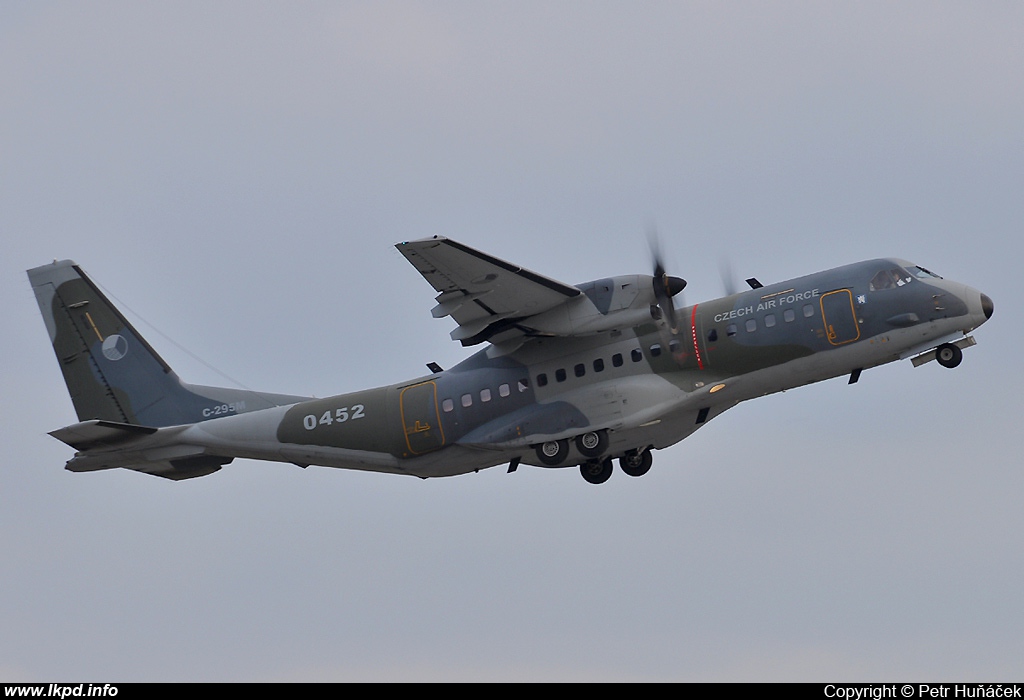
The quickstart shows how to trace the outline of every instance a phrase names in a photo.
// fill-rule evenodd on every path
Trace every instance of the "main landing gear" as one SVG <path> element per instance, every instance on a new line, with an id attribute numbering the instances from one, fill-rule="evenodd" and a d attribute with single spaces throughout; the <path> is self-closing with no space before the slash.
<path id="1" fill-rule="evenodd" d="M 601 431 L 584 433 L 576 438 L 575 442 L 578 450 L 581 454 L 587 457 L 596 458 L 602 455 L 607 448 L 608 442 L 608 438 L 607 431 L 603 430 Z"/>
<path id="2" fill-rule="evenodd" d="M 601 430 L 594 432 L 588 432 L 576 437 L 574 442 L 579 454 L 591 460 L 599 460 L 604 454 L 607 448 L 609 440 L 607 430 Z M 536 454 L 540 462 L 547 466 L 560 466 L 569 456 L 569 442 L 565 439 L 554 441 L 545 442 L 535 446 Z"/>
<path id="3" fill-rule="evenodd" d="M 653 458 L 649 449 L 633 450 L 619 458 L 619 466 L 624 473 L 632 477 L 642 476 L 648 472 L 652 466 Z M 612 459 L 608 457 L 590 460 L 580 465 L 581 474 L 588 483 L 597 484 L 603 483 L 609 479 L 613 470 Z"/>
<path id="4" fill-rule="evenodd" d="M 638 451 L 634 450 L 621 457 L 619 461 L 620 467 L 624 473 L 632 477 L 637 477 L 642 476 L 648 472 L 652 466 L 653 458 L 650 450 L 645 449 Z"/>
<path id="5" fill-rule="evenodd" d="M 611 458 L 602 458 L 588 461 L 580 465 L 581 474 L 588 483 L 595 484 L 599 484 L 603 483 L 609 479 L 613 470 Z"/>
<path id="6" fill-rule="evenodd" d="M 605 454 L 609 444 L 609 437 L 606 429 L 584 433 L 574 438 L 572 443 L 580 456 L 586 458 L 579 466 L 581 474 L 588 483 L 597 484 L 603 483 L 609 479 L 613 471 L 613 456 Z M 547 467 L 571 466 L 575 459 L 566 464 L 570 457 L 571 449 L 569 439 L 560 439 L 534 445 L 538 461 Z M 619 465 L 623 472 L 632 477 L 642 476 L 650 470 L 653 460 L 650 448 L 629 450 L 618 457 Z"/>
<path id="7" fill-rule="evenodd" d="M 547 466 L 558 466 L 567 458 L 569 450 L 568 441 L 564 439 L 560 440 L 542 443 L 536 446 L 536 452 L 539 460 Z"/>

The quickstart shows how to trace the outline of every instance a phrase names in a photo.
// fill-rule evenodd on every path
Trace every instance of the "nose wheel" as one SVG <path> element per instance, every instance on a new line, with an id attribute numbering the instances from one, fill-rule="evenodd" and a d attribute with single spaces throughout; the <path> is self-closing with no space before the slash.
<path id="1" fill-rule="evenodd" d="M 961 363 L 963 356 L 962 350 L 956 345 L 947 343 L 939 346 L 936 350 L 936 360 L 941 366 L 952 369 L 956 367 Z"/>

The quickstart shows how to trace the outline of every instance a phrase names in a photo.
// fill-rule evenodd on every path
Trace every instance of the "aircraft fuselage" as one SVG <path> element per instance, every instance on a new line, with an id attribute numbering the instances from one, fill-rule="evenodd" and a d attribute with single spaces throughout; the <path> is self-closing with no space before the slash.
<path id="1" fill-rule="evenodd" d="M 236 457 L 408 474 L 423 477 L 455 475 L 505 463 L 556 467 L 580 465 L 588 480 L 607 478 L 611 457 L 619 457 L 643 472 L 650 466 L 650 451 L 673 445 L 740 401 L 839 376 L 859 377 L 862 370 L 909 356 L 932 354 L 949 367 L 959 363 L 960 349 L 974 343 L 965 335 L 992 316 L 992 302 L 980 292 L 896 259 L 874 259 L 676 309 L 672 329 L 650 290 L 652 277 L 637 275 L 603 279 L 577 286 L 578 294 L 554 309 L 531 317 L 492 314 L 481 323 L 464 324 L 463 343 L 475 343 L 488 334 L 493 344 L 450 369 L 392 385 L 314 400 L 184 385 L 120 315 L 71 262 L 29 271 L 82 422 L 53 433 L 80 450 L 67 468 L 80 472 L 123 466 L 171 478 L 208 474 Z M 441 294 L 434 315 L 445 315 L 484 296 Z M 144 362 L 162 366 L 164 389 L 144 380 L 156 372 Z M 104 384 L 106 394 L 89 393 L 93 375 Z"/>

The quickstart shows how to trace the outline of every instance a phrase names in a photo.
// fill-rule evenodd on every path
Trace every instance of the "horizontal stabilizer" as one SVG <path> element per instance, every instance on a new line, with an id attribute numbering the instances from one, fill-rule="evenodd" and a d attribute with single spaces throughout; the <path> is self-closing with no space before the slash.
<path id="1" fill-rule="evenodd" d="M 148 462 L 137 465 L 125 465 L 123 468 L 176 481 L 204 476 L 219 471 L 224 464 L 230 463 L 232 459 L 213 456 L 198 456 L 189 458 Z M 66 468 L 73 472 L 87 472 L 116 468 L 122 465 L 110 465 L 93 463 L 86 465 L 78 464 L 77 458 L 70 461 Z"/>
<path id="2" fill-rule="evenodd" d="M 204 476 L 220 470 L 222 466 L 231 462 L 233 458 L 226 458 L 215 456 L 197 456 L 188 458 L 148 463 L 144 465 L 128 468 L 144 473 L 172 480 L 182 480 Z"/>
<path id="3" fill-rule="evenodd" d="M 52 431 L 49 434 L 77 450 L 82 451 L 94 448 L 116 446 L 157 432 L 157 428 L 100 420 L 92 420 L 78 423 Z"/>
<path id="4" fill-rule="evenodd" d="M 204 476 L 217 471 L 224 465 L 233 461 L 233 457 L 226 457 L 214 454 L 208 454 L 205 448 L 193 445 L 179 444 L 149 449 L 133 450 L 130 445 L 126 448 L 106 452 L 79 454 L 67 463 L 66 470 L 78 473 L 123 468 L 173 480 L 180 480 Z"/>

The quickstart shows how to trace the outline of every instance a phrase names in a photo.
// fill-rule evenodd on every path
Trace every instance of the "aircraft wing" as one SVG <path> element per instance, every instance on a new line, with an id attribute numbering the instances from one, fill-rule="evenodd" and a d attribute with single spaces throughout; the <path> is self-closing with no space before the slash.
<path id="1" fill-rule="evenodd" d="M 581 289 L 538 274 L 443 237 L 400 243 L 395 246 L 439 293 L 432 315 L 437 318 L 450 316 L 460 325 L 450 336 L 467 346 L 489 341 L 497 344 L 523 336 L 529 330 L 516 326 L 520 322 L 554 308 L 581 294 Z"/>

